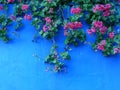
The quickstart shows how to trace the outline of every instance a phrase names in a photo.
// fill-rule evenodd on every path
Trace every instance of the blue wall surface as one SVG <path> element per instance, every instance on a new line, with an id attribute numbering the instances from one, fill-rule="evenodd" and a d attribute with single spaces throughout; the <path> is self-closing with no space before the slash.
<path id="1" fill-rule="evenodd" d="M 14 39 L 7 44 L 0 41 L 0 90 L 120 90 L 120 55 L 112 57 L 105 57 L 99 52 L 94 52 L 91 47 L 87 45 L 83 45 L 79 47 L 73 48 L 74 49 L 70 52 L 72 59 L 71 61 L 66 62 L 67 68 L 67 72 L 65 73 L 61 73 L 47 72 L 45 71 L 46 67 L 46 66 L 43 59 L 49 54 L 50 50 L 51 45 L 52 47 L 52 42 L 43 39 L 39 39 L 38 43 L 33 43 L 32 41 L 34 34 L 36 31 L 29 21 L 27 21 L 23 20 L 24 25 L 23 29 L 19 31 L 19 33 L 20 37 L 17 37 L 13 34 L 10 36 Z M 57 38 L 57 42 L 59 46 L 59 51 L 63 51 L 64 45 L 63 43 L 65 38 L 63 35 L 63 31 L 61 28 L 59 35 L 55 38 Z M 86 31 L 88 29 L 88 25 L 84 22 L 83 29 Z M 9 28 L 9 32 L 13 32 L 13 26 L 12 26 L 10 27 Z M 36 54 L 42 59 L 38 59 L 32 55 Z M 88 36 L 89 37 L 87 37 L 90 41 L 92 37 Z"/>

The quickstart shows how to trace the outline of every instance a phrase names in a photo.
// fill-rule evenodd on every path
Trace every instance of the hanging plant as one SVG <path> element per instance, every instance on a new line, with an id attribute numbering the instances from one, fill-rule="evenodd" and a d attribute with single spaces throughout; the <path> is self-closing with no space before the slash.
<path id="1" fill-rule="evenodd" d="M 67 45 L 72 44 L 76 46 L 78 46 L 79 41 L 80 42 L 84 42 L 86 40 L 86 36 L 84 32 L 82 31 L 84 30 L 80 30 L 82 27 L 82 22 L 81 24 L 80 19 L 82 16 L 82 12 L 81 14 L 82 9 L 78 7 L 72 7 L 71 9 L 71 13 L 74 14 L 74 15 L 68 18 L 69 22 L 65 23 L 64 30 L 64 34 L 66 37 L 65 44 Z"/>
<path id="2" fill-rule="evenodd" d="M 4 41 L 4 42 L 8 42 L 10 39 L 8 36 L 7 26 L 11 24 L 12 22 L 12 20 L 11 19 L 6 17 L 6 15 L 1 15 L 0 18 L 0 27 L 1 25 L 0 32 L 0 39 Z"/>
<path id="3" fill-rule="evenodd" d="M 91 34 L 95 34 L 97 37 L 95 43 L 92 44 L 92 46 L 95 50 L 99 50 L 103 52 L 102 53 L 106 56 L 108 56 L 113 55 L 118 53 L 120 52 L 115 53 L 116 47 L 119 48 L 119 43 L 116 43 L 115 39 L 114 38 L 120 34 L 120 33 L 117 33 L 114 29 L 114 25 L 115 27 L 116 23 L 117 25 L 120 19 L 118 13 L 116 12 L 113 4 L 108 4 L 108 3 L 104 5 L 103 4 L 99 4 L 95 5 L 92 9 L 93 13 L 93 16 L 91 13 L 90 17 L 93 17 L 89 20 L 90 22 L 88 23 L 92 22 L 91 29 L 88 30 L 88 33 Z"/>
<path id="4" fill-rule="evenodd" d="M 0 16 L 0 39 L 6 42 L 7 42 L 11 39 L 8 34 L 8 26 L 12 24 L 13 22 L 16 25 L 14 29 L 16 30 L 16 31 L 20 29 L 23 25 L 22 21 L 25 20 L 32 21 L 32 25 L 36 28 L 37 32 L 37 34 L 43 38 L 53 42 L 50 53 L 45 59 L 45 63 L 52 65 L 55 72 L 59 72 L 64 70 L 66 60 L 70 60 L 71 56 L 69 55 L 69 51 L 71 50 L 70 46 L 72 45 L 75 46 L 79 46 L 80 44 L 88 42 L 87 44 L 91 42 L 87 41 L 86 40 L 86 34 L 84 30 L 82 29 L 83 25 L 82 21 L 86 21 L 90 27 L 89 27 L 88 31 L 87 29 L 88 34 L 95 36 L 95 41 L 91 44 L 90 44 L 94 50 L 98 50 L 102 52 L 104 56 L 108 56 L 115 55 L 120 53 L 120 31 L 119 33 L 116 29 L 115 31 L 115 26 L 119 24 L 120 18 L 120 14 L 119 16 L 118 9 L 120 0 L 112 0 L 114 1 L 108 0 L 0 0 L 1 5 L 0 6 L 0 12 L 5 11 L 5 13 L 1 15 Z M 56 36 L 59 34 L 60 27 L 63 27 L 63 33 L 65 37 L 65 42 L 64 40 L 65 45 L 64 49 L 62 52 L 58 52 L 59 45 L 58 47 L 57 42 Z M 12 10 L 14 11 L 12 15 L 8 16 L 7 12 L 9 9 L 8 5 L 12 5 L 14 9 Z M 72 9 L 67 13 L 71 16 L 66 18 L 64 17 L 66 13 L 62 12 L 67 8 L 68 8 Z"/>

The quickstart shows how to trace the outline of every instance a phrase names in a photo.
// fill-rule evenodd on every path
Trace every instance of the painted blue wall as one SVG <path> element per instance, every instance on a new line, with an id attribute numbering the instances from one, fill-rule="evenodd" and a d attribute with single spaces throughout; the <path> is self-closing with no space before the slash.
<path id="1" fill-rule="evenodd" d="M 72 59 L 71 61 L 66 62 L 67 67 L 67 71 L 66 73 L 62 73 L 46 72 L 45 70 L 46 66 L 43 59 L 44 58 L 48 55 L 50 51 L 50 47 L 52 46 L 52 42 L 48 41 L 45 40 L 41 38 L 38 43 L 33 43 L 32 40 L 35 32 L 36 32 L 35 28 L 31 25 L 29 21 L 23 21 L 24 25 L 23 29 L 19 31 L 20 38 L 13 35 L 10 36 L 13 37 L 13 41 L 10 42 L 6 44 L 1 41 L 0 42 L 0 90 L 120 90 L 120 54 L 119 56 L 111 57 L 105 57 L 99 52 L 94 52 L 89 45 L 85 45 L 75 48 L 70 52 Z M 55 38 L 57 38 L 57 42 L 59 46 L 59 51 L 63 51 L 64 44 L 63 43 L 65 38 L 63 35 L 63 31 L 61 28 L 59 35 Z M 43 58 L 39 60 L 39 59 L 34 57 L 33 54 L 36 54 Z M 85 31 L 88 27 L 85 23 L 86 22 L 83 22 L 84 24 L 83 28 Z M 10 27 L 9 28 L 9 32 L 13 32 L 13 26 L 12 26 Z M 88 36 L 88 39 L 91 40 L 91 36 Z"/>

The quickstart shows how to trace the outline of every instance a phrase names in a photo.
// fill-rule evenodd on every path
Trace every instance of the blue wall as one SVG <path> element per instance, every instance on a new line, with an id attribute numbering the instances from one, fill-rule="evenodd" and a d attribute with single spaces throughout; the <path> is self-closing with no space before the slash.
<path id="1" fill-rule="evenodd" d="M 47 72 L 45 71 L 46 67 L 46 66 L 43 59 L 49 54 L 51 45 L 52 47 L 52 43 L 51 41 L 47 41 L 41 38 L 38 42 L 39 43 L 33 43 L 32 41 L 35 31 L 36 31 L 34 27 L 32 26 L 31 25 L 29 21 L 23 21 L 24 25 L 23 30 L 19 31 L 20 37 L 17 37 L 12 34 L 11 37 L 13 37 L 13 40 L 6 44 L 1 41 L 0 42 L 0 90 L 120 90 L 120 61 L 120 54 L 119 56 L 109 57 L 105 57 L 99 52 L 94 52 L 89 45 L 85 45 L 75 48 L 70 52 L 72 59 L 71 61 L 66 62 L 67 68 L 67 72 L 65 73 L 61 73 Z M 63 35 L 63 31 L 61 28 L 59 35 L 55 38 L 57 38 L 57 42 L 59 46 L 59 51 L 63 51 L 64 44 L 63 43 L 65 38 Z M 33 54 L 37 54 L 41 57 L 40 61 L 39 59 L 34 57 Z M 83 29 L 85 30 L 89 27 L 83 22 L 84 24 Z M 10 27 L 9 28 L 9 32 L 13 32 L 13 26 L 12 26 Z M 88 36 L 88 40 L 92 37 Z"/>

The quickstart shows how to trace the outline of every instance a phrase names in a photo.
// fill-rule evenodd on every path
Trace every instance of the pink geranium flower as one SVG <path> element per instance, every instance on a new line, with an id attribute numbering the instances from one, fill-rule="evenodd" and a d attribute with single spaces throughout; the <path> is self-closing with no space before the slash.
<path id="1" fill-rule="evenodd" d="M 106 4 L 105 7 L 105 9 L 110 9 L 112 7 L 111 4 Z"/>
<path id="2" fill-rule="evenodd" d="M 97 49 L 103 51 L 105 50 L 105 46 L 107 43 L 107 41 L 106 40 L 103 40 L 97 45 Z"/>
<path id="3" fill-rule="evenodd" d="M 87 30 L 88 34 L 91 34 L 96 32 L 96 30 L 93 26 L 92 28 Z"/>
<path id="4" fill-rule="evenodd" d="M 67 29 L 74 29 L 81 28 L 82 27 L 82 23 L 80 22 L 69 22 L 71 23 L 67 23 L 64 27 L 65 31 Z"/>
<path id="5" fill-rule="evenodd" d="M 45 19 L 47 23 L 51 23 L 51 18 L 50 17 L 46 17 Z"/>
<path id="6" fill-rule="evenodd" d="M 28 10 L 29 6 L 27 4 L 23 4 L 22 6 L 22 10 Z"/>
<path id="7" fill-rule="evenodd" d="M 110 32 L 112 33 L 109 33 L 109 38 L 112 38 L 110 39 L 114 38 L 114 32 Z"/>
<path id="8" fill-rule="evenodd" d="M 101 21 L 96 21 L 93 23 L 95 28 L 99 28 L 103 27 L 103 22 Z"/>
<path id="9" fill-rule="evenodd" d="M 105 49 L 104 45 L 100 44 L 98 44 L 97 47 L 98 50 L 104 51 Z"/>
<path id="10" fill-rule="evenodd" d="M 95 5 L 97 6 L 93 7 L 93 12 L 97 12 L 99 9 L 99 5 Z"/>
<path id="11" fill-rule="evenodd" d="M 24 19 L 29 20 L 33 19 L 32 18 L 32 16 L 27 14 L 24 16 Z"/>
<path id="12" fill-rule="evenodd" d="M 96 31 L 97 30 L 93 27 L 92 26 L 91 30 L 94 34 Z"/>
<path id="13" fill-rule="evenodd" d="M 97 4 L 97 5 L 93 7 L 93 12 L 96 13 L 97 11 L 101 12 L 104 17 L 105 15 L 105 17 L 110 15 L 111 11 L 110 13 L 110 10 L 112 6 L 112 5 L 108 3 L 109 4 L 102 5 L 104 4 Z"/>
<path id="14" fill-rule="evenodd" d="M 104 26 L 102 21 L 94 21 L 93 23 L 93 27 L 92 28 L 88 30 L 88 34 L 91 34 L 96 32 L 97 31 L 103 33 L 101 34 L 105 34 L 105 32 L 106 32 L 108 28 L 105 26 Z"/>
<path id="15" fill-rule="evenodd" d="M 82 9 L 78 7 L 76 8 L 72 8 L 71 11 L 72 14 L 80 14 L 82 10 Z"/>
<path id="16" fill-rule="evenodd" d="M 105 10 L 105 6 L 101 4 L 99 6 L 99 11 L 101 11 Z"/>
<path id="17" fill-rule="evenodd" d="M 120 53 L 120 48 L 114 48 L 113 51 L 114 54 Z"/>
<path id="18" fill-rule="evenodd" d="M 50 29 L 47 25 L 44 25 L 43 28 L 44 33 L 45 32 Z"/>
<path id="19" fill-rule="evenodd" d="M 107 29 L 107 27 L 106 26 L 102 26 L 100 29 L 100 31 L 102 34 L 106 34 L 105 33 Z"/>
<path id="20" fill-rule="evenodd" d="M 91 29 L 88 29 L 87 32 L 88 34 L 92 34 L 92 33 Z"/>
<path id="21" fill-rule="evenodd" d="M 43 31 L 46 32 L 47 30 L 47 28 L 45 24 L 43 27 Z"/>
<path id="22" fill-rule="evenodd" d="M 110 15 L 110 10 L 105 10 L 107 11 L 103 12 L 103 16 L 106 17 Z"/>

